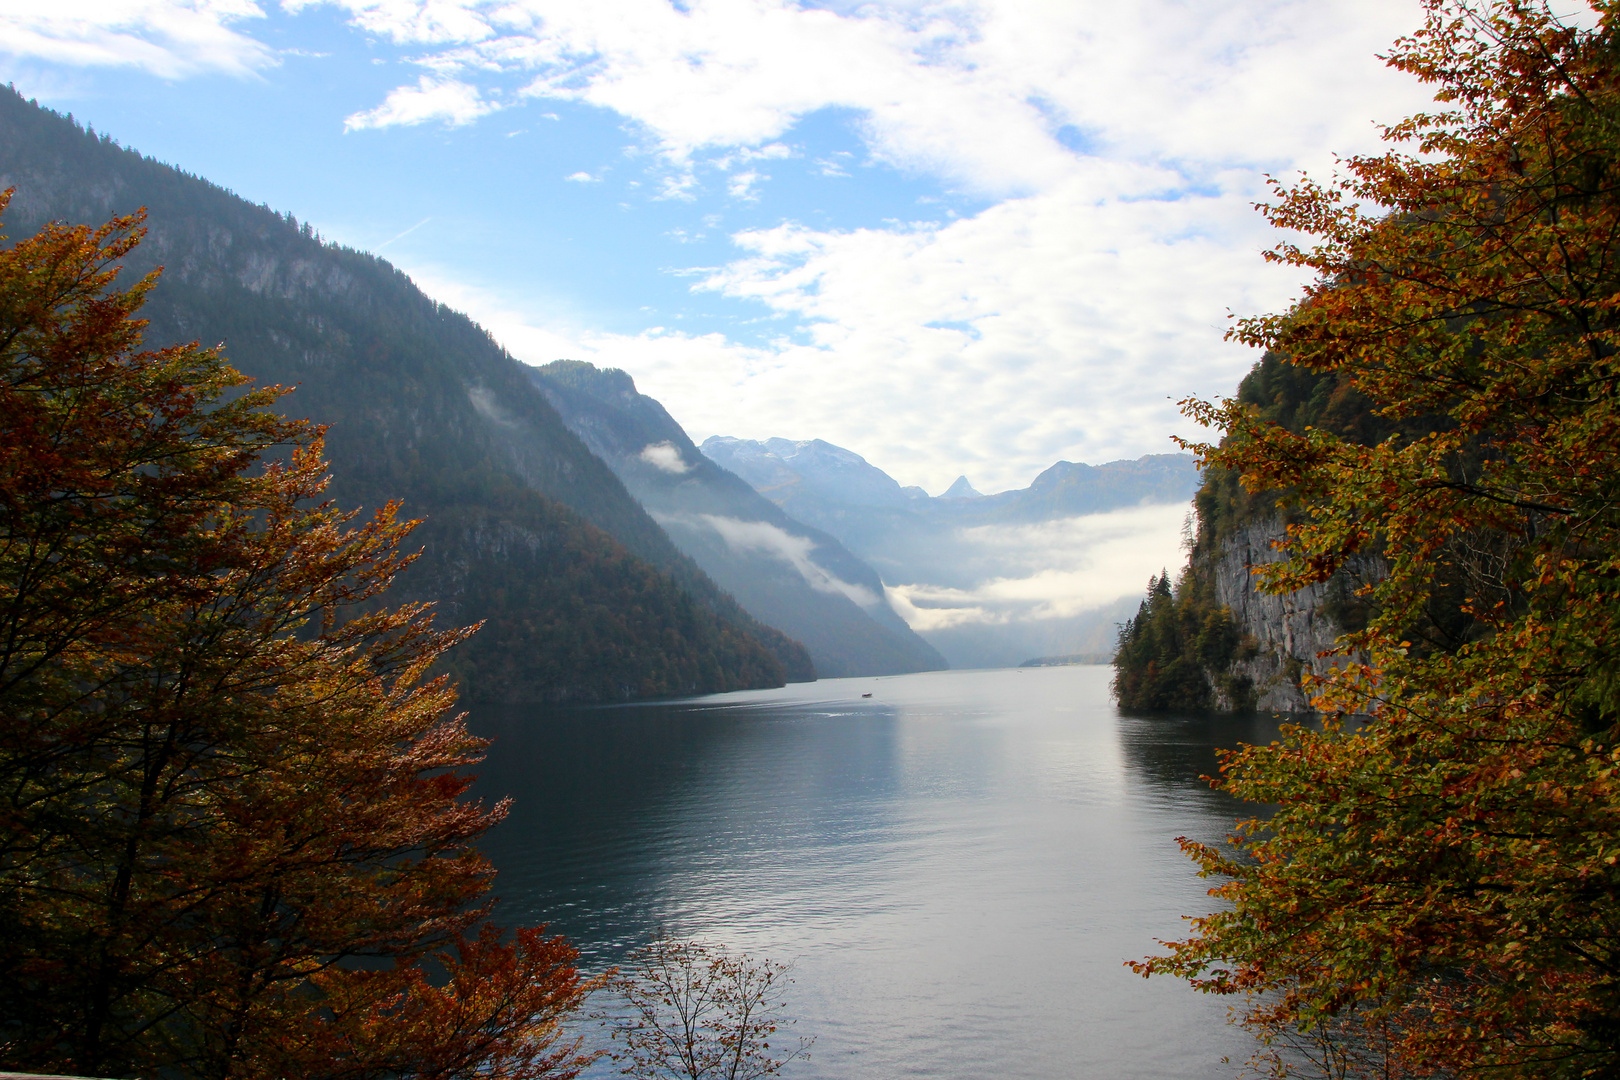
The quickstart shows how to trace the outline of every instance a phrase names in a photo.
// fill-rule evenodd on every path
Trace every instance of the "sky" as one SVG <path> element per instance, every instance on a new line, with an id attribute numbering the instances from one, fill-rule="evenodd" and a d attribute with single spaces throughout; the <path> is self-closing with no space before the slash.
<path id="1" fill-rule="evenodd" d="M 1422 21 L 1418 0 L 826 0 L 0 0 L 0 79 L 131 147 L 308 222 L 328 240 L 382 254 L 436 298 L 469 313 L 526 363 L 571 358 L 624 369 L 694 437 L 823 439 L 858 452 L 901 482 L 939 493 L 962 473 L 984 493 L 1023 486 L 1056 460 L 1093 463 L 1175 451 L 1169 436 L 1201 434 L 1175 408 L 1180 398 L 1231 393 L 1256 356 L 1223 338 L 1232 318 L 1286 308 L 1304 281 L 1260 254 L 1279 239 L 1252 205 L 1266 197 L 1266 176 L 1330 175 L 1339 156 L 1379 149 L 1379 122 L 1394 122 L 1430 103 L 1423 87 L 1377 56 Z"/>

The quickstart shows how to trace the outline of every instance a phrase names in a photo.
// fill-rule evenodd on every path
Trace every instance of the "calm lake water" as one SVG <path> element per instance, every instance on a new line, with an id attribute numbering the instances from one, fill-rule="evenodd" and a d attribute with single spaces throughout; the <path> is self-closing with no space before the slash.
<path id="1" fill-rule="evenodd" d="M 1233 1076 L 1253 1049 L 1252 1039 L 1226 1023 L 1227 1004 L 1167 979 L 1142 980 L 1121 965 L 1184 933 L 1181 915 L 1208 911 L 1212 902 L 1173 838 L 1221 839 L 1241 808 L 1198 779 L 1215 770 L 1214 747 L 1275 737 L 1270 721 L 1121 718 L 1109 699 L 1107 667 L 1066 667 L 837 680 L 669 703 L 559 711 L 483 709 L 472 718 L 475 731 L 496 738 L 477 789 L 480 795 L 513 794 L 513 812 L 482 844 L 499 869 L 500 920 L 506 924 L 545 922 L 577 943 L 592 971 L 615 962 L 660 926 L 796 965 L 789 1003 L 798 1034 L 816 1036 L 811 1060 L 790 1065 L 784 1075 L 805 1080 L 1211 1078 Z"/>

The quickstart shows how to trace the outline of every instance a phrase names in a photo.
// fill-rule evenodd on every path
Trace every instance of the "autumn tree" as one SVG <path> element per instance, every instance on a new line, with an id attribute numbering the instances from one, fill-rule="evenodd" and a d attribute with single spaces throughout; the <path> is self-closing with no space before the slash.
<path id="1" fill-rule="evenodd" d="M 779 1029 L 793 1022 L 784 1018 L 785 1003 L 779 998 L 789 985 L 791 965 L 734 954 L 716 945 L 661 937 L 634 952 L 624 968 L 610 975 L 606 985 L 621 1001 L 624 1009 L 607 1017 L 616 1048 L 607 1055 L 621 1066 L 621 1074 L 641 1080 L 753 1080 L 776 1075 L 791 1061 L 806 1057 L 812 1040 L 778 1035 Z"/>
<path id="2" fill-rule="evenodd" d="M 1349 1040 L 1355 1060 L 1380 1075 L 1609 1076 L 1620 1074 L 1620 161 L 1620 3 L 1594 0 L 1592 25 L 1567 24 L 1541 3 L 1428 0 L 1425 28 L 1395 44 L 1389 63 L 1434 85 L 1439 108 L 1388 128 L 1389 152 L 1348 160 L 1339 179 L 1280 188 L 1269 219 L 1315 241 L 1278 246 L 1271 258 L 1316 273 L 1316 282 L 1292 311 L 1242 322 L 1234 335 L 1301 368 L 1348 380 L 1395 433 L 1369 443 L 1313 427 L 1293 432 L 1237 402 L 1187 404 L 1191 415 L 1225 431 L 1220 445 L 1199 447 L 1206 462 L 1239 473 L 1249 491 L 1287 491 L 1292 522 L 1282 543 L 1289 559 L 1261 570 L 1266 587 L 1282 592 L 1327 579 L 1354 557 L 1376 556 L 1388 575 L 1365 588 L 1367 626 L 1340 639 L 1342 669 L 1313 685 L 1326 727 L 1293 729 L 1275 746 L 1241 748 L 1222 767 L 1227 791 L 1278 810 L 1240 830 L 1235 852 L 1184 841 L 1226 905 L 1140 970 L 1184 975 L 1205 991 L 1249 996 L 1245 1020 L 1264 1035 L 1302 1030 Z"/>
<path id="3" fill-rule="evenodd" d="M 0 251 L 0 1067 L 54 1073 L 212 1077 L 529 1077 L 574 1075 L 582 1061 L 559 1027 L 586 993 L 567 943 L 525 930 L 509 940 L 481 924 L 491 868 L 468 844 L 504 812 L 462 800 L 482 745 L 452 712 L 454 690 L 427 669 L 470 630 L 434 630 L 424 604 L 388 608 L 383 593 L 410 558 L 400 548 L 411 528 L 389 505 L 364 522 L 319 500 L 326 481 L 318 428 L 274 412 L 281 388 L 250 389 L 215 349 L 190 345 L 143 351 L 137 311 L 156 275 L 117 291 L 116 264 L 142 237 L 139 215 L 94 228 L 54 226 Z"/>

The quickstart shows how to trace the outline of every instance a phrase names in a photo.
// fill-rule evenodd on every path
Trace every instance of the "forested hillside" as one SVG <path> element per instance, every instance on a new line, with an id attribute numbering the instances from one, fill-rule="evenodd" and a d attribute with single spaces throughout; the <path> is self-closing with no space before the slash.
<path id="1" fill-rule="evenodd" d="M 804 648 L 746 614 L 670 542 L 606 467 L 564 426 L 517 362 L 470 319 L 427 298 L 401 273 L 377 257 L 324 243 L 305 225 L 128 149 L 6 91 L 0 93 L 0 185 L 17 189 L 6 224 L 12 238 L 30 234 L 48 219 L 90 224 L 147 207 L 149 236 L 128 261 L 127 276 L 162 264 L 165 273 L 144 308 L 150 342 L 224 342 L 231 363 L 260 382 L 298 385 L 281 407 L 329 426 L 326 449 L 335 469 L 331 496 L 344 506 L 375 507 L 399 497 L 405 515 L 427 519 L 416 535 L 426 553 L 400 580 L 404 597 L 439 600 L 443 621 L 487 623 L 447 661 L 474 700 L 604 699 L 778 685 L 787 677 L 812 677 Z"/>
<path id="2" fill-rule="evenodd" d="M 619 477 L 667 531 L 673 541 L 757 617 L 788 632 L 810 650 L 818 674 L 827 677 L 891 674 L 944 668 L 945 660 L 889 607 L 879 575 L 829 535 L 794 520 L 739 477 L 704 456 L 657 401 L 638 392 L 628 373 L 563 359 L 537 369 L 533 377 L 566 422 Z"/>
<path id="3" fill-rule="evenodd" d="M 1302 673 L 1323 663 L 1318 657 L 1343 631 L 1358 629 L 1367 621 L 1366 602 L 1355 594 L 1358 586 L 1382 573 L 1376 551 L 1363 553 L 1330 582 L 1281 596 L 1257 590 L 1251 569 L 1282 557 L 1272 546 L 1298 511 L 1287 490 L 1246 491 L 1234 472 L 1215 466 L 1205 470 L 1195 500 L 1197 530 L 1190 559 L 1173 580 L 1170 574 L 1152 580 L 1137 615 L 1122 628 L 1115 660 L 1115 693 L 1124 708 L 1146 711 L 1244 711 L 1254 707 L 1303 712 L 1309 706 L 1301 687 Z M 1376 413 L 1345 372 L 1299 368 L 1275 354 L 1267 354 L 1241 382 L 1235 399 L 1261 420 L 1299 434 L 1312 428 L 1367 446 L 1397 431 L 1410 435 L 1428 429 L 1424 422 L 1395 422 Z"/>

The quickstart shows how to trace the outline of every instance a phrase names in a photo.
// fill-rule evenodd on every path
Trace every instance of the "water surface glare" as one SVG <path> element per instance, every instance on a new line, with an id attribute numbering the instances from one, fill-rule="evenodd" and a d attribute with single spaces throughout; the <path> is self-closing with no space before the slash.
<path id="1" fill-rule="evenodd" d="M 1214 747 L 1274 738 L 1269 721 L 1121 718 L 1108 696 L 1106 667 L 1068 667 L 835 680 L 668 703 L 570 710 L 482 708 L 473 717 L 473 730 L 496 739 L 475 792 L 516 798 L 510 815 L 481 845 L 499 868 L 500 922 L 545 922 L 577 943 L 592 971 L 617 961 L 659 926 L 796 964 L 789 1005 L 799 1033 L 817 1037 L 810 1061 L 791 1064 L 784 1075 L 801 1080 L 1143 1078 L 1231 1077 L 1254 1048 L 1249 1036 L 1226 1024 L 1227 1002 L 1198 995 L 1176 980 L 1142 980 L 1121 965 L 1184 933 L 1182 915 L 1208 911 L 1212 902 L 1173 838 L 1221 839 L 1242 808 L 1198 779 L 1215 769 Z"/>

